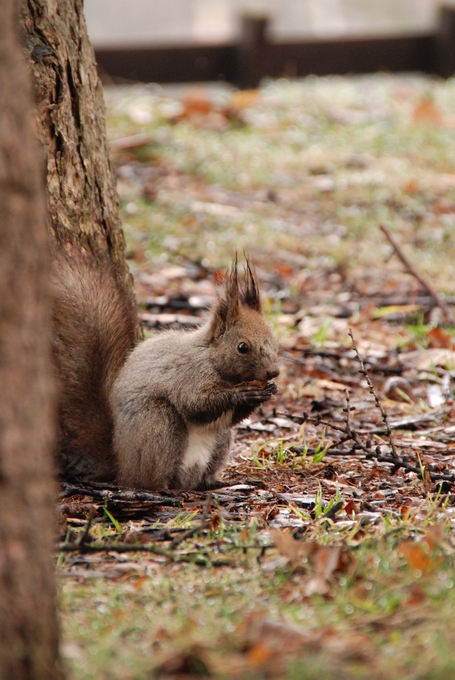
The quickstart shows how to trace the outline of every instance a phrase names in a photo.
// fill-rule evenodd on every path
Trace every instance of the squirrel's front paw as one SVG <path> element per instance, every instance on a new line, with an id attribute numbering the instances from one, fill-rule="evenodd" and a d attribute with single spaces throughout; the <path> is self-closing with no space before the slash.
<path id="1" fill-rule="evenodd" d="M 278 391 L 278 389 L 274 381 L 252 381 L 248 383 L 243 383 L 235 387 L 235 393 L 239 403 L 244 403 L 254 405 L 258 405 L 267 401 Z"/>

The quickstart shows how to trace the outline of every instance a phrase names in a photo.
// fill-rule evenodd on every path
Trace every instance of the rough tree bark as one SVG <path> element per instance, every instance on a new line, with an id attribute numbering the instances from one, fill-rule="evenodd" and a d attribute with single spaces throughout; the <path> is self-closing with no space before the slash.
<path id="1" fill-rule="evenodd" d="M 50 680 L 61 678 L 57 649 L 58 635 L 54 602 L 54 565 L 51 555 L 54 530 L 54 489 L 52 456 L 54 411 L 49 338 L 49 297 L 47 293 L 48 253 L 43 166 L 32 124 L 33 96 L 30 74 L 23 56 L 16 0 L 1 0 L 0 5 L 0 386 L 0 680 Z"/>
<path id="2" fill-rule="evenodd" d="M 25 45 L 33 65 L 40 135 L 47 157 L 47 183 L 51 234 L 54 242 L 68 251 L 74 249 L 88 251 L 98 261 L 109 260 L 114 263 L 119 283 L 131 291 L 132 282 L 125 257 L 125 243 L 120 221 L 115 179 L 109 161 L 105 127 L 104 102 L 93 50 L 88 38 L 83 11 L 83 0 L 21 0 L 22 21 L 25 29 Z"/>

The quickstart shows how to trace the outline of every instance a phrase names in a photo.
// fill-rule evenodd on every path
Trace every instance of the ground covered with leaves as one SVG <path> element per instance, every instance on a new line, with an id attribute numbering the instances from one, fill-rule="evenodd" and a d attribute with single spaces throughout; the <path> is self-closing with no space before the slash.
<path id="1" fill-rule="evenodd" d="M 63 632 L 62 651 L 73 679 L 230 678 L 449 678 L 455 671 L 454 459 L 455 407 L 453 402 L 455 290 L 455 82 L 381 75 L 359 78 L 332 78 L 271 82 L 254 92 L 236 92 L 220 85 L 194 89 L 122 86 L 106 88 L 108 126 L 131 268 L 134 275 L 146 335 L 168 328 L 191 328 L 206 318 L 218 284 L 236 251 L 247 252 L 257 266 L 268 318 L 281 342 L 279 395 L 236 429 L 231 463 L 223 475 L 227 486 L 215 492 L 135 493 L 107 486 L 64 485 L 59 500 L 61 538 L 58 551 L 59 607 Z M 407 271 L 396 251 L 408 261 L 413 273 Z"/>

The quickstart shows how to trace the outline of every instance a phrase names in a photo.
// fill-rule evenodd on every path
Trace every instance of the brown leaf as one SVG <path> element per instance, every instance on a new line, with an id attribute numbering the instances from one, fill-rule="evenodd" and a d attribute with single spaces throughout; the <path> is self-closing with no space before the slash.
<path id="1" fill-rule="evenodd" d="M 414 364 L 414 367 L 420 370 L 433 370 L 435 366 L 444 366 L 455 364 L 455 351 L 445 348 L 430 348 L 423 351 L 419 350 L 410 352 L 406 352 L 401 355 L 402 360 Z"/>
<path id="2" fill-rule="evenodd" d="M 326 578 L 318 574 L 310 579 L 305 585 L 304 589 L 304 593 L 306 597 L 310 597 L 315 594 L 326 595 L 330 589 L 330 585 Z"/>
<path id="3" fill-rule="evenodd" d="M 396 376 L 394 376 L 387 379 L 383 387 L 384 396 L 392 400 L 399 402 L 411 402 L 413 397 L 411 384 L 406 379 Z"/>
<path id="4" fill-rule="evenodd" d="M 269 521 L 278 515 L 280 511 L 278 506 L 276 505 L 275 505 L 265 511 L 264 515 L 265 521 Z"/>
<path id="5" fill-rule="evenodd" d="M 446 198 L 442 197 L 433 204 L 433 210 L 440 214 L 449 214 L 455 212 L 455 207 L 454 203 Z"/>
<path id="6" fill-rule="evenodd" d="M 433 348 L 444 348 L 454 350 L 454 338 L 446 331 L 438 327 L 431 329 L 427 334 L 427 337 L 429 341 L 429 346 Z"/>
<path id="7" fill-rule="evenodd" d="M 148 582 L 151 578 L 147 575 L 148 576 L 140 576 L 135 579 L 132 583 L 135 590 L 139 590 L 142 586 L 143 584 Z"/>
<path id="8" fill-rule="evenodd" d="M 421 543 L 416 543 L 410 540 L 406 540 L 399 544 L 397 551 L 399 556 L 403 557 L 412 568 L 423 572 L 429 571 L 432 565 L 432 561 L 428 553 L 423 547 Z"/>
<path id="9" fill-rule="evenodd" d="M 426 463 L 424 469 L 423 476 L 424 474 L 423 484 L 424 490 L 428 492 L 432 489 L 433 485 L 431 478 L 430 468 L 429 467 L 429 463 Z"/>
<path id="10" fill-rule="evenodd" d="M 319 546 L 314 556 L 313 565 L 314 576 L 306 583 L 304 591 L 307 596 L 315 594 L 326 594 L 330 588 L 329 580 L 339 563 L 341 548 L 333 546 Z"/>
<path id="11" fill-rule="evenodd" d="M 244 542 L 248 541 L 249 535 L 249 530 L 245 527 L 240 531 L 239 535 L 239 539 L 240 538 L 242 542 Z"/>
<path id="12" fill-rule="evenodd" d="M 442 124 L 442 115 L 440 110 L 429 97 L 425 97 L 415 107 L 413 114 L 413 119 L 415 123 L 432 123 L 438 125 Z"/>
<path id="13" fill-rule="evenodd" d="M 416 179 L 412 178 L 405 184 L 403 188 L 405 192 L 412 195 L 416 193 L 419 189 L 419 185 Z"/>
<path id="14" fill-rule="evenodd" d="M 213 513 L 212 513 L 210 521 L 210 529 L 214 530 L 218 530 L 220 525 L 220 514 L 217 512 Z"/>
<path id="15" fill-rule="evenodd" d="M 346 504 L 345 509 L 345 511 L 348 516 L 352 516 L 353 514 L 357 515 L 360 511 L 359 507 L 353 500 L 349 500 Z"/>
<path id="16" fill-rule="evenodd" d="M 324 378 L 316 381 L 316 387 L 321 388 L 328 390 L 335 391 L 346 391 L 346 385 L 341 383 L 330 380 Z"/>
<path id="17" fill-rule="evenodd" d="M 401 516 L 405 521 L 409 516 L 409 514 L 412 507 L 412 503 L 411 499 L 407 499 L 402 505 L 399 511 Z"/>
<path id="18" fill-rule="evenodd" d="M 207 96 L 207 94 L 204 88 L 200 86 L 195 87 L 190 89 L 183 98 L 182 103 L 184 108 L 182 113 L 180 114 L 180 118 L 190 118 L 196 115 L 208 115 L 213 110 L 213 106 Z"/>
<path id="19" fill-rule="evenodd" d="M 127 531 L 125 535 L 122 538 L 122 542 L 129 544 L 134 544 L 138 543 L 141 544 L 145 544 L 150 542 L 150 537 L 146 533 L 139 531 Z"/>
<path id="20" fill-rule="evenodd" d="M 267 641 L 259 641 L 250 648 L 247 653 L 249 663 L 252 668 L 257 668 L 273 658 L 275 652 L 271 649 Z"/>
<path id="21" fill-rule="evenodd" d="M 301 648 L 302 644 L 311 640 L 310 636 L 305 632 L 283 620 L 273 621 L 267 618 L 263 611 L 255 611 L 246 616 L 237 627 L 236 633 L 241 649 L 247 653 L 249 662 L 253 667 L 257 667 L 272 659 L 281 658 L 284 653 L 289 653 Z"/>
<path id="22" fill-rule="evenodd" d="M 270 532 L 276 547 L 282 555 L 288 558 L 291 563 L 295 565 L 302 565 L 302 558 L 307 556 L 313 549 L 313 544 L 304 543 L 293 538 L 292 534 L 289 531 L 283 532 L 276 530 Z"/>
<path id="23" fill-rule="evenodd" d="M 233 93 L 230 104 L 232 108 L 238 110 L 242 110 L 246 108 L 250 108 L 254 106 L 258 103 L 259 99 L 259 90 L 240 90 Z"/>
<path id="24" fill-rule="evenodd" d="M 337 567 L 339 560 L 341 551 L 340 547 L 334 546 L 319 546 L 313 561 L 313 568 L 316 573 L 321 573 L 325 578 L 329 578 Z"/>
<path id="25" fill-rule="evenodd" d="M 444 538 L 445 533 L 446 529 L 446 524 L 444 520 L 438 523 L 429 527 L 425 536 L 422 540 L 422 543 L 425 543 L 428 547 L 430 551 L 433 551 L 436 547 L 440 545 Z"/>
<path id="26" fill-rule="evenodd" d="M 407 601 L 406 600 L 406 605 L 411 606 L 415 605 L 420 604 L 426 599 L 426 595 L 422 589 L 418 585 L 414 584 L 409 587 L 408 591 L 409 593 L 409 597 Z"/>
<path id="27" fill-rule="evenodd" d="M 372 596 L 371 595 L 371 584 L 369 584 L 369 588 L 368 588 L 366 583 L 362 583 L 358 584 L 355 589 L 356 594 L 358 598 L 362 600 L 367 599 Z"/>

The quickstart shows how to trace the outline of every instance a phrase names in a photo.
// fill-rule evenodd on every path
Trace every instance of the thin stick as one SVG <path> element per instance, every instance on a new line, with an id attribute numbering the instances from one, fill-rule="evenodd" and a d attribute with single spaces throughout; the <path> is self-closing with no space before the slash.
<path id="1" fill-rule="evenodd" d="M 79 486 L 62 483 L 63 491 L 57 496 L 57 500 L 59 500 L 76 495 L 82 495 L 89 496 L 96 500 L 107 501 L 144 502 L 150 502 L 165 505 L 176 506 L 180 505 L 180 498 L 154 494 L 144 491 L 127 490 L 125 491 L 117 491 L 111 490 L 111 485 L 106 489 L 101 488 L 94 489 L 89 487 Z"/>
<path id="2" fill-rule="evenodd" d="M 346 408 L 347 412 L 346 419 L 346 433 L 347 437 L 351 437 L 350 415 L 350 404 L 349 389 L 347 388 L 345 389 L 346 403 Z"/>
<path id="3" fill-rule="evenodd" d="M 64 543 L 57 546 L 57 552 L 116 552 L 120 553 L 135 552 L 142 552 L 160 555 L 167 558 L 173 562 L 192 562 L 208 566 L 232 566 L 234 563 L 226 558 L 217 558 L 211 559 L 207 550 L 195 551 L 190 551 L 183 553 L 174 553 L 170 550 L 163 549 L 153 544 L 142 545 L 118 543 L 94 543 L 81 546 L 75 543 Z M 71 577 L 71 571 L 67 574 Z"/>
<path id="4" fill-rule="evenodd" d="M 353 344 L 353 347 L 361 368 L 359 372 L 364 376 L 367 382 L 370 392 L 374 397 L 376 405 L 380 411 L 386 429 L 386 433 L 392 450 L 392 456 L 398 460 L 399 458 L 393 439 L 392 431 L 389 424 L 388 417 L 377 395 L 373 385 L 365 368 L 362 358 L 359 353 L 351 328 L 349 330 L 349 335 Z"/>
<path id="5" fill-rule="evenodd" d="M 406 257 L 398 244 L 389 232 L 384 225 L 380 224 L 379 227 L 386 237 L 392 246 L 396 254 L 405 266 L 407 270 L 421 285 L 433 300 L 436 306 L 437 306 L 442 310 L 447 321 L 452 323 L 453 319 L 451 311 L 446 303 L 438 294 L 431 284 L 420 275 Z"/>
<path id="6" fill-rule="evenodd" d="M 76 545 L 78 545 L 80 549 L 86 549 L 86 542 L 89 537 L 89 533 L 95 516 L 95 507 L 92 505 L 90 508 L 89 514 L 84 532 L 82 534 L 76 541 Z"/>
<path id="7" fill-rule="evenodd" d="M 204 507 L 200 523 L 194 527 L 183 533 L 179 536 L 174 539 L 170 544 L 169 548 L 173 549 L 181 543 L 187 539 L 203 531 L 207 526 L 209 522 L 209 512 L 210 506 L 212 499 L 212 492 L 209 492 Z"/>
<path id="8" fill-rule="evenodd" d="M 379 447 L 373 448 L 370 443 L 365 446 L 356 430 L 351 427 L 349 438 L 347 435 L 347 426 L 342 427 L 319 417 L 312 417 L 306 414 L 306 421 L 319 425 L 320 424 L 339 432 L 345 435 L 332 445 L 337 448 L 340 444 L 350 441 L 354 442 L 354 447 L 350 450 L 332 449 L 328 447 L 326 456 L 348 456 L 357 455 L 355 449 L 361 450 L 367 460 L 373 460 L 390 464 L 395 470 L 402 468 L 409 472 L 414 472 L 420 476 L 421 470 L 417 467 L 411 464 L 405 459 L 396 458 L 392 456 L 387 456 L 382 454 Z M 430 475 L 431 481 L 446 481 L 455 482 L 455 474 L 436 473 L 430 470 Z M 303 447 L 292 447 L 290 451 L 302 452 Z M 316 451 L 309 449 L 310 453 Z"/>

